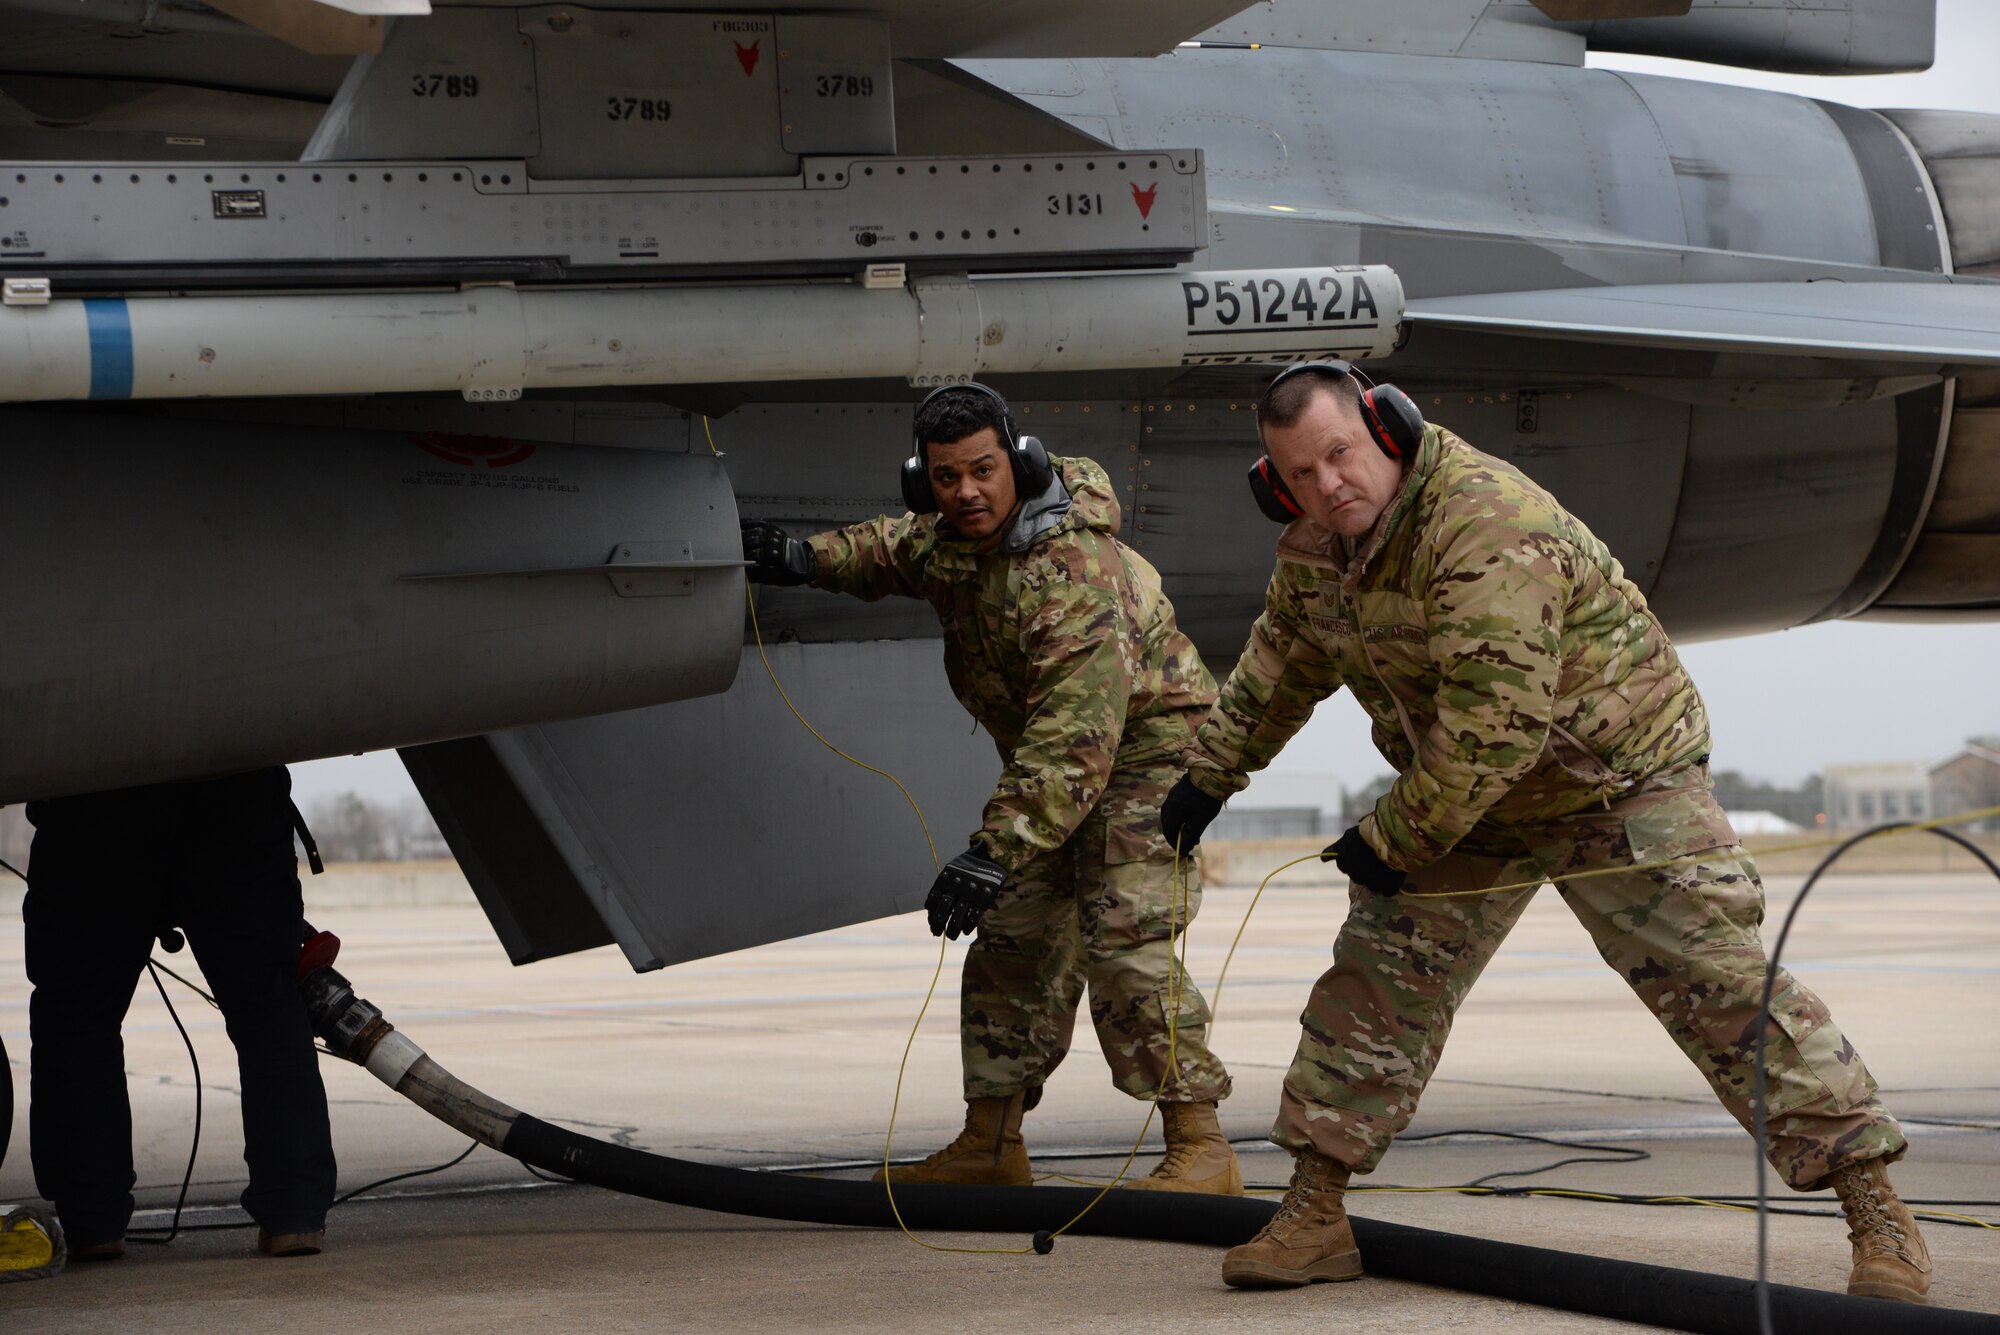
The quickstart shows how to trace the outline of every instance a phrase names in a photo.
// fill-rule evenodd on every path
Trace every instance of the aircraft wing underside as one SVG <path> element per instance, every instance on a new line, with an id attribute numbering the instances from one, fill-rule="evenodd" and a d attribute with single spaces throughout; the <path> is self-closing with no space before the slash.
<path id="1" fill-rule="evenodd" d="M 1414 323 L 1540 337 L 1651 347 L 1836 357 L 1973 367 L 2000 365 L 2000 284 L 1981 282 L 1687 283 L 1487 293 L 1411 300 L 1407 316 Z"/>
<path id="2" fill-rule="evenodd" d="M 858 5 L 805 0 L 782 7 L 791 16 L 821 15 L 881 24 L 898 57 L 910 59 L 957 57 L 1142 57 L 1164 53 L 1245 8 L 1242 0 L 1159 0 L 1081 5 L 1065 0 L 886 0 Z M 242 31 L 217 11 L 302 50 L 327 55 L 366 53 L 381 49 L 383 18 L 469 9 L 533 9 L 535 0 L 484 0 L 479 5 L 432 4 L 416 0 L 225 0 L 213 6 L 185 0 L 62 0 L 9 0 L 0 6 L 0 31 L 26 48 L 11 51 L 11 73 L 54 71 L 93 37 L 89 24 L 120 28 L 119 37 L 186 32 L 216 37 Z M 611 2 L 586 8 L 768 17 L 774 8 L 764 0 L 703 0 L 701 4 Z M 245 70 L 248 83 L 261 83 L 264 75 Z"/>

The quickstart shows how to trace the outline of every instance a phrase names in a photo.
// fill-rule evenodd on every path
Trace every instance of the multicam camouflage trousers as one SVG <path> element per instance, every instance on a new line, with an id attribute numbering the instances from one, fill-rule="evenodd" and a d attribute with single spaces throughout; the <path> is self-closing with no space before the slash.
<path id="1" fill-rule="evenodd" d="M 1754 1125 L 1754 1047 L 1759 1026 L 1766 1034 L 1767 1158 L 1792 1187 L 1809 1191 L 1845 1163 L 1900 1156 L 1907 1145 L 1897 1124 L 1877 1099 L 1877 1085 L 1818 997 L 1780 970 L 1768 1018 L 1759 1015 L 1768 962 L 1759 938 L 1765 895 L 1752 863 L 1714 802 L 1703 767 L 1599 810 L 1486 839 L 1478 828 L 1467 844 L 1411 877 L 1405 892 L 1465 890 L 1702 854 L 1697 861 L 1559 883 L 1561 895 L 1611 964 L 1707 1079 L 1724 1106 L 1748 1130 Z M 1408 1126 L 1450 1030 L 1454 1013 L 1536 890 L 1457 898 L 1381 897 L 1356 887 L 1328 969 L 1312 991 L 1271 1139 L 1295 1151 L 1308 1145 L 1359 1172 L 1373 1171 L 1395 1135 Z"/>
<path id="2" fill-rule="evenodd" d="M 1043 1084 L 1069 1051 L 1078 1006 L 1088 985 L 1091 1018 L 1117 1088 L 1137 1098 L 1176 1102 L 1213 1101 L 1229 1093 L 1230 1076 L 1207 1047 L 1208 1005 L 1174 958 L 1174 938 L 1194 917 L 1201 899 L 1198 859 L 1185 860 L 1185 904 L 1176 905 L 1174 854 L 1159 835 L 1158 808 L 1180 768 L 1166 764 L 1115 772 L 1097 805 L 1063 847 L 1032 860 L 1008 881 L 995 906 L 984 915 L 965 961 L 960 999 L 965 1098 L 1002 1096 L 1025 1090 L 1032 1107 Z M 1178 1001 L 1171 1033 L 1168 1019 L 1170 998 Z M 1174 1074 L 1167 1080 L 1170 1046 Z"/>

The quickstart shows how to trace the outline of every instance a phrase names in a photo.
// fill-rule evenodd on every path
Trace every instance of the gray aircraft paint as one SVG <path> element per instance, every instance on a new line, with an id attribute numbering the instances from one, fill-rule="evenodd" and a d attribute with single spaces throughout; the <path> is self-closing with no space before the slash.
<path id="1" fill-rule="evenodd" d="M 8 587 L 0 686 L 7 724 L 0 738 L 0 802 L 239 771 L 283 757 L 323 756 L 467 734 L 521 721 L 602 712 L 725 689 L 737 666 L 742 575 L 733 501 L 720 465 L 705 454 L 566 446 L 456 431 L 366 432 L 312 428 L 221 430 L 213 423 L 130 418 L 107 432 L 103 418 L 17 409 L 5 415 L 0 491 L 16 500 L 3 536 Z"/>
<path id="2" fill-rule="evenodd" d="M 1530 470 L 1603 535 L 1683 639 L 1877 611 L 1990 616 L 1999 605 L 2000 380 L 1977 368 L 2000 321 L 1977 314 L 1993 263 L 1994 117 L 1860 113 L 1797 98 L 1577 68 L 1588 41 L 1831 71 L 1922 63 L 1930 6 L 1911 0 L 1831 0 L 1808 15 L 1699 3 L 1686 23 L 1560 28 L 1525 6 L 1448 1 L 1230 6 L 924 5 L 887 5 L 898 152 L 908 159 L 1203 151 L 1206 243 L 1030 253 L 964 236 L 869 248 L 923 276 L 1087 261 L 1251 270 L 1374 262 L 1403 276 L 1414 315 L 1402 346 L 1370 369 L 1407 387 L 1428 415 Z M 927 863 L 903 844 L 892 790 L 860 814 L 870 776 L 854 771 L 851 793 L 784 788 L 809 814 L 761 815 L 751 779 L 765 753 L 800 762 L 814 744 L 788 717 L 747 709 L 756 680 L 745 672 L 729 693 L 642 712 L 412 750 L 410 762 L 516 959 L 616 938 L 639 966 L 895 909 L 922 889 Z M 1260 596 L 1273 534 L 1242 496 L 1241 471 L 1256 447 L 1246 411 L 1263 371 L 1211 365 L 1003 375 L 1025 423 L 1055 449 L 1102 459 L 1119 487 L 1129 541 L 1162 568 L 1184 623 L 1218 663 L 1233 655 Z M 775 589 L 764 604 L 765 631 L 814 683 L 813 721 L 852 732 L 863 759 L 914 764 L 950 830 L 967 829 L 993 762 L 944 703 L 929 609 Z M 660 396 L 709 413 L 741 509 L 804 531 L 890 509 L 911 399 L 904 373 L 816 383 L 689 383 Z M 116 47 L 72 19 L 18 1 L 0 6 L 0 36 L 25 71 L 223 78 L 253 68 L 261 90 L 333 95 L 350 63 L 303 57 L 215 18 L 161 6 L 163 28 Z M 279 431 L 428 428 L 629 444 L 648 428 L 583 390 L 504 403 L 389 398 L 161 404 L 160 421 L 253 439 Z M 540 143 L 488 166 L 533 218 L 509 264 L 562 239 L 563 212 L 713 184 L 528 180 Z M 1975 306 L 1917 359 L 1892 327 L 1841 340 L 1885 293 L 1813 297 L 1787 321 L 1711 286 L 1888 283 L 1926 319 Z M 124 177 L 64 190 L 73 246 L 117 231 L 108 255 L 164 256 L 192 235 L 116 216 Z M 567 260 L 507 273 L 431 246 L 420 281 L 579 281 Z M 837 279 L 835 246 L 817 241 L 794 259 L 767 251 L 746 272 L 787 282 Z M 1675 325 L 1606 315 L 1612 288 L 1681 285 Z M 684 228 L 691 273 L 713 274 L 715 231 Z M 377 206 L 389 199 L 358 170 L 325 199 Z M 162 287 L 256 282 L 201 261 Z M 351 281 L 393 285 L 400 248 L 392 240 Z M 1200 48 L 1143 60 L 1194 36 L 1266 44 L 1260 51 Z M 862 824 L 854 839 L 813 820 L 815 800 Z M 707 791 L 681 794 L 662 770 L 713 775 Z M 788 147 L 775 102 L 757 152 Z M 275 255 L 354 256 L 332 245 L 277 247 Z M 673 279 L 666 254 L 623 276 Z M 116 3 L 63 11 L 133 21 Z M 787 198 L 826 194 L 794 176 Z M 777 878 L 809 865 L 813 885 Z"/>
<path id="3" fill-rule="evenodd" d="M 735 684 L 725 694 L 649 709 L 518 730 L 482 740 L 537 818 L 523 832 L 562 865 L 634 968 L 642 970 L 918 908 L 936 869 L 918 816 L 892 784 L 832 753 L 802 728 L 780 700 L 754 648 L 745 648 Z M 836 746 L 898 778 L 920 802 L 941 861 L 963 850 L 1000 768 L 991 740 L 971 728 L 944 681 L 933 640 L 768 646 L 769 664 L 793 702 Z M 462 829 L 509 816 L 481 808 L 467 787 L 477 761 L 453 744 L 413 758 L 427 802 Z M 515 864 L 468 871 L 497 924 L 531 915 L 550 880 L 522 876 Z M 517 963 L 545 954 L 537 936 L 503 930 L 503 943 Z M 747 764 L 759 774 L 751 793 L 735 778 Z M 752 905 L 743 892 L 762 886 Z"/>
<path id="4" fill-rule="evenodd" d="M 418 285 L 443 281 L 640 280 L 667 277 L 850 275 L 884 258 L 934 272 L 1036 271 L 1061 268 L 1163 267 L 1188 258 L 1208 242 L 1199 155 L 1093 153 L 890 159 L 806 158 L 795 175 L 723 181 L 533 181 L 523 160 L 281 163 L 230 163 L 221 172 L 148 163 L 23 163 L 0 165 L 21 202 L 10 201 L 0 272 L 56 274 L 85 289 Z M 1050 195 L 1063 205 L 1082 196 L 1103 207 L 1050 209 Z M 183 226 L 159 228 L 161 213 L 187 218 Z"/>

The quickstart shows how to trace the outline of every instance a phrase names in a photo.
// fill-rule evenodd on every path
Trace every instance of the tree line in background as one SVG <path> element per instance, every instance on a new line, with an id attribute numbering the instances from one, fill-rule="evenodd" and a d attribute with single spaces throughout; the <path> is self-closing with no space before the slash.
<path id="1" fill-rule="evenodd" d="M 425 806 L 414 797 L 391 803 L 372 802 L 351 791 L 306 802 L 301 809 L 325 862 L 388 861 L 451 857 L 449 849 Z M 26 870 L 33 830 L 19 804 L 0 809 L 0 860 L 22 871 Z"/>
<path id="2" fill-rule="evenodd" d="M 391 803 L 372 802 L 351 791 L 306 802 L 302 811 L 326 861 L 395 861 L 452 856 L 428 810 L 414 797 Z M 1815 773 L 1796 787 L 1779 787 L 1728 769 L 1714 774 L 1715 795 L 1722 808 L 1731 812 L 1769 811 L 1804 828 L 1813 828 L 1824 810 L 1822 775 Z M 32 830 L 18 806 L 0 808 L 0 859 L 25 870 Z M 1372 808 L 1394 782 L 1394 775 L 1383 775 L 1345 795 L 1342 814 L 1344 824 L 1351 825 Z"/>
<path id="3" fill-rule="evenodd" d="M 325 862 L 390 861 L 451 857 L 450 851 L 425 805 L 413 796 L 391 804 L 371 802 L 351 791 L 319 798 L 302 805 L 302 813 Z"/>
<path id="4" fill-rule="evenodd" d="M 1713 774 L 1715 798 L 1727 812 L 1768 811 L 1805 829 L 1811 829 L 1820 822 L 1825 811 L 1823 776 L 1818 773 L 1811 774 L 1796 788 L 1780 787 L 1749 778 L 1737 771 L 1725 770 Z"/>

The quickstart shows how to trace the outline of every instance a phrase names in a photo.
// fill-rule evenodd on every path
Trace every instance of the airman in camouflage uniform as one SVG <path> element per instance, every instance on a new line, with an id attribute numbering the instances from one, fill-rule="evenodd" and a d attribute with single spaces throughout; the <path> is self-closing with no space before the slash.
<path id="1" fill-rule="evenodd" d="M 983 863 L 1003 887 L 979 920 L 963 969 L 960 1011 L 967 1133 L 921 1165 L 893 1170 L 898 1181 L 1024 1183 L 1031 1178 L 1018 1124 L 1070 1047 L 1075 1014 L 1088 985 L 1091 1018 L 1117 1088 L 1138 1099 L 1160 1098 L 1169 1146 L 1167 1161 L 1138 1187 L 1241 1193 L 1240 1171 L 1214 1116 L 1230 1077 L 1206 1044 L 1207 1003 L 1175 962 L 1173 940 L 1200 907 L 1200 865 L 1189 857 L 1177 896 L 1175 854 L 1159 833 L 1156 811 L 1214 697 L 1213 681 L 1175 619 L 1154 567 L 1116 539 L 1121 511 L 1104 469 L 1086 458 L 1057 458 L 1042 492 L 980 517 L 994 533 L 978 542 L 956 529 L 948 496 L 943 513 L 883 518 L 812 536 L 805 544 L 814 586 L 871 600 L 893 595 L 926 599 L 939 614 L 948 679 L 957 698 L 993 737 L 1005 767 L 963 861 Z M 969 395 L 932 440 L 951 442 L 974 425 L 1004 453 L 1003 416 Z M 1179 1004 L 1170 1033 L 1169 1000 Z"/>
<path id="2" fill-rule="evenodd" d="M 1279 476 L 1292 483 L 1304 516 L 1283 531 L 1265 609 L 1198 738 L 1186 781 L 1206 800 L 1227 798 L 1273 758 L 1322 700 L 1345 685 L 1371 717 L 1376 745 L 1400 776 L 1370 814 L 1328 851 L 1355 880 L 1331 967 L 1313 987 L 1271 1138 L 1299 1157 L 1292 1191 L 1270 1227 L 1225 1258 L 1225 1280 L 1250 1287 L 1357 1277 L 1361 1265 L 1341 1205 L 1348 1174 L 1370 1172 L 1413 1115 L 1460 1004 L 1535 890 L 1424 899 L 1415 896 L 1523 884 L 1599 869 L 1630 869 L 1558 885 L 1599 948 L 1747 1129 L 1753 1124 L 1752 1064 L 1758 1030 L 1767 1038 L 1768 1158 L 1796 1189 L 1835 1185 L 1848 1208 L 1857 1259 L 1849 1291 L 1922 1302 L 1930 1264 L 1914 1222 L 1888 1187 L 1885 1169 L 1906 1147 L 1865 1066 L 1816 996 L 1781 970 L 1769 1017 L 1760 1014 L 1767 961 L 1758 936 L 1764 895 L 1754 867 L 1710 793 L 1704 705 L 1643 596 L 1592 533 L 1518 470 L 1430 423 L 1402 460 L 1379 447 L 1344 378 L 1315 372 L 1269 391 L 1259 416 Z"/>

